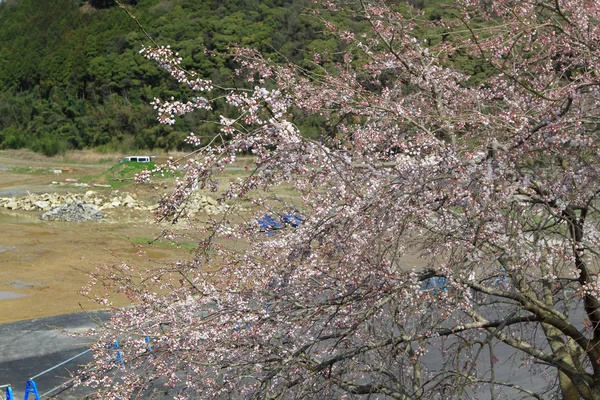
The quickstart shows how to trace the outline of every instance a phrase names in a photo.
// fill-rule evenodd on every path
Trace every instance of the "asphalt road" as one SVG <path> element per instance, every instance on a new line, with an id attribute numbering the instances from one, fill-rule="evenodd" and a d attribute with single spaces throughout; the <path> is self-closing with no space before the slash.
<path id="1" fill-rule="evenodd" d="M 98 312 L 69 314 L 52 317 L 29 320 L 0 325 L 0 385 L 11 384 L 15 399 L 23 399 L 26 385 L 28 379 L 88 349 L 89 338 L 76 338 L 68 336 L 67 332 L 83 332 L 88 329 L 95 326 L 94 319 L 106 319 L 109 314 L 105 311 Z M 78 366 L 86 363 L 91 360 L 91 351 L 82 356 L 39 377 L 34 380 L 36 384 L 40 395 L 70 379 L 70 372 L 77 370 Z M 70 399 L 81 398 L 84 393 L 81 389 L 75 392 L 64 392 L 60 394 L 60 399 Z M 4 390 L 1 390 L 0 398 L 4 399 Z M 35 399 L 31 394 L 28 399 Z"/>
<path id="2" fill-rule="evenodd" d="M 70 314 L 38 319 L 29 320 L 0 325 L 0 385 L 11 384 L 15 399 L 23 399 L 26 385 L 28 379 L 81 353 L 88 349 L 89 338 L 76 338 L 69 336 L 67 332 L 82 332 L 96 325 L 94 320 L 105 320 L 108 316 L 107 310 L 98 312 Z M 494 355 L 498 360 L 495 366 L 495 379 L 534 390 L 539 390 L 547 386 L 553 379 L 553 374 L 543 368 L 539 368 L 537 373 L 532 373 L 529 367 L 520 365 L 520 357 L 515 355 L 514 349 L 493 340 Z M 79 365 L 85 364 L 91 360 L 91 351 L 35 379 L 40 396 L 41 395 L 69 380 L 71 372 L 77 370 Z M 431 348 L 423 360 L 432 369 L 440 368 L 443 358 L 440 352 Z M 66 391 L 59 394 L 56 398 L 65 399 L 81 399 L 86 393 L 85 387 L 73 391 Z M 483 400 L 493 397 L 488 388 L 473 391 L 467 390 L 471 397 Z M 519 399 L 523 395 L 513 390 L 507 390 L 502 398 Z M 478 361 L 483 367 L 491 365 L 487 351 L 484 351 Z M 4 389 L 0 393 L 0 399 L 4 399 Z M 540 335 L 539 340 L 545 341 Z M 35 399 L 30 394 L 29 399 Z"/>

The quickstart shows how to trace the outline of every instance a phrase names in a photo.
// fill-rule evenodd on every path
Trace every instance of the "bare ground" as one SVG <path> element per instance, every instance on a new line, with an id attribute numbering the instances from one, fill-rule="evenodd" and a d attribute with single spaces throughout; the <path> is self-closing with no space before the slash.
<path id="1" fill-rule="evenodd" d="M 125 262 L 133 266 L 155 265 L 190 257 L 190 250 L 162 244 L 149 245 L 142 240 L 157 237 L 165 227 L 152 222 L 151 214 L 124 208 L 120 208 L 105 214 L 107 218 L 98 222 L 50 222 L 38 220 L 41 213 L 27 212 L 13 213 L 0 207 L 0 323 L 96 309 L 100 307 L 77 293 L 88 281 L 87 273 L 102 265 Z M 0 198 L 16 194 L 75 191 L 84 192 L 91 189 L 49 184 L 54 180 L 75 179 L 86 176 L 98 176 L 117 162 L 123 155 L 113 155 L 111 159 L 100 162 L 105 156 L 83 153 L 69 154 L 67 158 L 48 158 L 28 152 L 0 151 Z M 158 190 L 150 186 L 130 185 L 119 190 L 136 194 L 139 200 L 156 200 L 161 193 L 163 182 Z M 225 182 L 244 174 L 245 164 L 251 164 L 251 160 L 241 159 L 221 177 Z M 200 238 L 190 229 L 179 227 L 177 232 L 182 235 L 182 243 L 197 244 Z M 277 198 L 295 202 L 297 194 L 290 188 L 283 187 L 276 192 Z M 408 267 L 423 267 L 423 260 L 410 254 L 402 258 Z M 59 175 L 27 173 L 30 167 L 32 172 L 38 169 L 63 169 L 70 171 Z M 242 243 L 232 242 L 231 246 L 244 247 Z"/>
<path id="2" fill-rule="evenodd" d="M 167 246 L 140 244 L 140 238 L 155 238 L 163 228 L 149 222 L 150 215 L 141 216 L 139 211 L 120 210 L 108 215 L 103 222 L 47 222 L 37 219 L 41 213 L 23 212 L 14 213 L 1 208 L 0 213 L 0 323 L 95 309 L 99 307 L 77 293 L 88 281 L 85 273 L 93 271 L 98 265 L 125 262 L 135 265 L 166 262 L 188 256 L 190 251 Z M 84 191 L 89 189 L 49 185 L 59 177 L 51 174 L 40 175 L 14 172 L 14 167 L 49 168 L 64 168 L 73 171 L 60 175 L 61 179 L 95 175 L 110 167 L 114 163 L 81 162 L 77 160 L 49 159 L 21 152 L 1 151 L 0 156 L 0 198 L 29 192 Z M 137 192 L 139 196 L 157 196 L 157 193 L 148 193 L 148 189 L 132 185 L 123 190 Z M 141 249 L 146 255 L 140 255 Z"/>

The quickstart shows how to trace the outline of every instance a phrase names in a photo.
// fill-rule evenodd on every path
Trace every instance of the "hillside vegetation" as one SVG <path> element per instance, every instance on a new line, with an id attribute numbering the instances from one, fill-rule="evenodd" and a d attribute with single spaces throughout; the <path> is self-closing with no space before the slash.
<path id="1" fill-rule="evenodd" d="M 214 119 L 211 115 L 196 113 L 171 127 L 157 124 L 150 102 L 155 97 L 166 98 L 182 96 L 180 88 L 153 64 L 138 54 L 143 44 L 149 42 L 135 22 L 112 0 L 8 0 L 0 3 L 0 148 L 27 148 L 49 155 L 60 154 L 69 149 L 95 148 L 101 151 L 124 151 L 159 148 L 168 150 L 182 149 L 184 137 L 190 132 L 208 139 L 218 128 L 204 121 Z M 240 86 L 246 83 L 234 81 L 234 64 L 226 54 L 230 45 L 237 44 L 257 48 L 266 56 L 308 63 L 315 53 L 330 54 L 333 60 L 341 49 L 336 41 L 324 35 L 321 22 L 309 12 L 310 2 L 306 0 L 236 0 L 224 2 L 217 0 L 125 0 L 121 2 L 132 12 L 155 40 L 162 45 L 176 45 L 187 68 L 195 70 L 219 84 Z M 323 125 L 317 117 L 298 114 L 295 119 L 305 135 L 317 137 L 323 133 Z M 412 1 L 418 7 L 429 7 L 427 14 L 432 20 L 441 16 L 433 1 Z M 354 30 L 367 29 L 367 23 L 349 16 L 346 20 L 334 22 L 352 26 Z M 216 115 L 228 115 L 228 109 L 224 104 L 217 104 Z"/>

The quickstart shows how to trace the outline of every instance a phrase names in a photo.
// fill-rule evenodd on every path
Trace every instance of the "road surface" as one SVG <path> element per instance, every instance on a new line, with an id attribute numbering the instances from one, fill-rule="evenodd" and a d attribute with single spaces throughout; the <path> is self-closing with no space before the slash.
<path id="1" fill-rule="evenodd" d="M 88 349 L 90 338 L 76 338 L 69 336 L 67 332 L 82 332 L 96 326 L 95 321 L 108 319 L 108 311 L 70 314 L 24 321 L 0 325 L 0 385 L 11 384 L 15 399 L 23 399 L 25 386 L 28 379 Z M 542 368 L 535 374 L 527 367 L 520 365 L 520 357 L 514 357 L 515 353 L 513 349 L 497 341 L 493 341 L 495 355 L 499 361 L 495 366 L 495 379 L 536 391 L 544 388 L 553 380 L 554 374 Z M 35 379 L 40 395 L 62 384 L 69 379 L 70 372 L 77 370 L 78 366 L 91 361 L 91 351 L 84 355 L 62 366 Z M 432 348 L 423 360 L 428 367 L 434 369 L 440 368 L 443 358 L 439 352 Z M 76 391 L 61 392 L 56 398 L 63 399 L 81 399 L 86 392 L 84 388 Z M 471 391 L 467 390 L 471 397 L 481 400 L 492 398 L 488 388 Z M 489 357 L 486 350 L 478 361 L 484 367 L 489 364 Z M 501 398 L 523 398 L 518 392 L 510 390 Z M 538 339 L 543 343 L 544 339 L 541 335 Z M 3 389 L 0 396 L 3 400 Z"/>
<path id="2" fill-rule="evenodd" d="M 0 384 L 11 384 L 15 399 L 23 399 L 26 384 L 28 379 L 88 349 L 89 338 L 75 338 L 67 335 L 67 331 L 80 333 L 95 326 L 94 320 L 108 318 L 108 311 L 70 314 L 24 321 L 0 325 Z M 91 351 L 82 356 L 35 379 L 36 384 L 40 395 L 61 384 L 68 380 L 70 371 L 77 370 L 78 365 L 84 364 L 91 360 Z M 62 392 L 58 398 L 63 399 L 72 399 L 81 398 L 82 394 L 80 390 L 76 392 Z M 0 397 L 4 398 L 4 389 Z M 29 399 L 35 398 L 30 395 Z"/>

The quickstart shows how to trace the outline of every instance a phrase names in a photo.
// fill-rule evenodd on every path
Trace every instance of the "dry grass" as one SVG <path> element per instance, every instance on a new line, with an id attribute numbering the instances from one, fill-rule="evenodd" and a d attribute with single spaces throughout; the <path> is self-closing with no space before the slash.
<path id="1" fill-rule="evenodd" d="M 116 153 L 100 153 L 89 150 L 84 150 L 70 151 L 62 156 L 49 157 L 39 153 L 36 153 L 26 149 L 21 149 L 17 150 L 2 150 L 1 155 L 14 159 L 53 164 L 60 163 L 71 163 L 92 164 L 110 162 L 114 160 L 117 161 L 124 156 Z"/>
<path id="2" fill-rule="evenodd" d="M 12 159 L 23 160 L 37 161 L 46 162 L 52 160 L 53 158 L 48 157 L 41 154 L 37 153 L 24 149 L 18 150 L 2 150 L 1 155 Z"/>
<path id="3" fill-rule="evenodd" d="M 92 164 L 115 163 L 119 161 L 124 157 L 130 155 L 150 155 L 156 157 L 157 162 L 164 162 L 170 156 L 177 158 L 184 156 L 185 153 L 179 152 L 173 152 L 167 153 L 163 150 L 153 151 L 142 150 L 138 151 L 134 154 L 130 153 L 125 154 L 120 152 L 109 153 L 103 152 L 103 153 L 92 150 L 72 150 L 61 156 L 49 157 L 39 153 L 36 153 L 26 149 L 20 149 L 18 150 L 3 150 L 0 154 L 13 159 L 26 160 L 36 162 L 74 164 Z"/>

